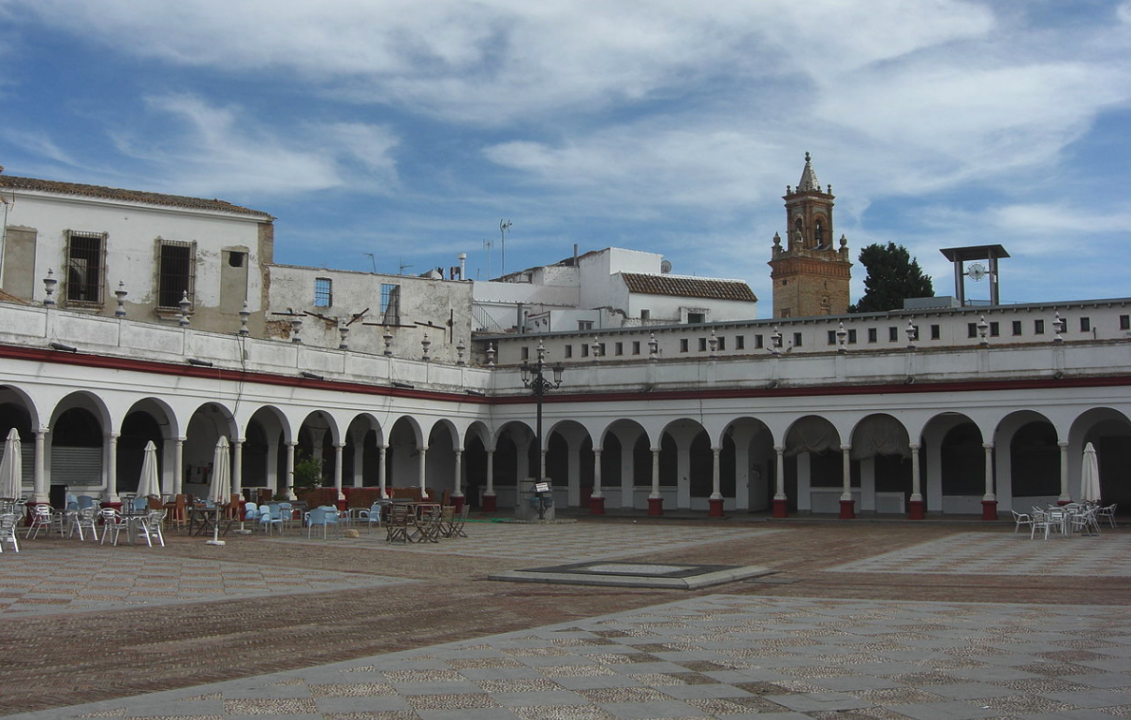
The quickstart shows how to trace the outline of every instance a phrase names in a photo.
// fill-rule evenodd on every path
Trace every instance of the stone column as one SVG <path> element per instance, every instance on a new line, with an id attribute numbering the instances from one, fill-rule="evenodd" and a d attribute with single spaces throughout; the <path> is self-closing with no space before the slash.
<path id="1" fill-rule="evenodd" d="M 663 516 L 663 499 L 660 489 L 659 479 L 660 475 L 660 448 L 652 448 L 652 481 L 651 492 L 648 499 L 648 516 Z"/>
<path id="2" fill-rule="evenodd" d="M 601 463 L 602 449 L 593 449 L 594 459 L 594 484 L 593 491 L 590 498 L 590 514 L 597 515 L 605 515 L 605 500 L 601 488 Z"/>
<path id="3" fill-rule="evenodd" d="M 426 488 L 426 455 L 428 448 L 423 445 L 419 450 L 418 477 L 421 499 L 425 501 L 429 499 Z"/>
<path id="4" fill-rule="evenodd" d="M 111 433 L 106 436 L 104 446 L 106 454 L 104 465 L 106 476 L 106 499 L 109 503 L 121 505 L 117 490 L 117 454 L 116 447 L 119 434 L 115 433 Z"/>
<path id="5" fill-rule="evenodd" d="M 775 494 L 773 500 L 772 518 L 788 518 L 787 499 L 784 488 L 785 479 L 784 446 L 775 445 L 774 448 L 776 456 L 776 465 Z"/>
<path id="6" fill-rule="evenodd" d="M 184 443 L 187 438 L 181 437 L 174 438 L 174 456 L 173 479 L 173 492 L 174 496 L 183 493 L 183 461 Z"/>
<path id="7" fill-rule="evenodd" d="M 453 480 L 454 486 L 454 491 L 452 495 L 453 504 L 457 513 L 461 511 L 465 500 L 464 494 L 462 491 L 462 476 L 463 472 L 462 463 L 462 449 L 455 449 L 454 466 L 454 476 Z"/>
<path id="8" fill-rule="evenodd" d="M 294 483 L 295 452 L 297 444 L 294 440 L 286 442 L 286 462 L 284 484 L 285 482 L 285 491 L 288 499 L 292 501 L 297 500 L 293 487 Z"/>
<path id="9" fill-rule="evenodd" d="M 32 504 L 40 504 L 49 502 L 48 484 L 49 480 L 46 470 L 46 441 L 49 430 L 47 427 L 40 427 L 35 432 L 35 461 L 33 487 L 33 492 L 30 499 Z"/>
<path id="10" fill-rule="evenodd" d="M 910 443 L 909 446 L 911 452 L 912 474 L 912 491 L 910 499 L 909 515 L 910 519 L 920 520 L 925 519 L 925 507 L 926 507 L 921 490 L 921 484 L 919 455 L 920 445 L 917 443 Z"/>
<path id="11" fill-rule="evenodd" d="M 724 499 L 721 493 L 720 460 L 720 456 L 721 448 L 716 447 L 712 447 L 713 462 L 712 473 L 712 493 L 709 499 L 709 517 L 724 517 Z"/>
<path id="12" fill-rule="evenodd" d="M 364 433 L 359 441 L 355 439 L 352 467 L 352 487 L 362 487 L 364 483 Z"/>
<path id="13" fill-rule="evenodd" d="M 237 438 L 232 441 L 231 445 L 233 466 L 232 469 L 232 492 L 242 495 L 243 484 L 242 475 L 242 446 L 245 440 Z"/>
<path id="14" fill-rule="evenodd" d="M 486 480 L 486 488 L 481 499 L 482 501 L 482 509 L 486 512 L 495 512 L 497 509 L 497 500 L 494 488 L 494 450 L 489 448 L 486 452 L 487 457 Z"/>
<path id="15" fill-rule="evenodd" d="M 334 444 L 335 455 L 334 481 L 337 492 L 339 506 L 339 510 L 345 510 L 345 496 L 343 492 L 343 461 L 345 444 L 341 442 Z"/>
<path id="16" fill-rule="evenodd" d="M 1059 441 L 1058 444 L 1060 451 L 1060 496 L 1058 500 L 1058 504 L 1063 505 L 1071 502 L 1071 496 L 1069 492 L 1069 456 L 1068 451 L 1069 443 L 1066 441 Z"/>
<path id="17" fill-rule="evenodd" d="M 378 479 L 379 495 L 381 499 L 386 499 L 390 496 L 387 491 L 386 456 L 388 445 L 380 445 L 378 448 Z"/>
<path id="18" fill-rule="evenodd" d="M 840 519 L 853 519 L 856 517 L 854 509 L 854 502 L 851 490 L 851 460 L 850 456 L 851 444 L 841 444 L 842 456 L 842 494 L 840 498 Z"/>
<path id="19" fill-rule="evenodd" d="M 997 520 L 998 518 L 996 497 L 994 493 L 994 476 L 993 455 L 994 443 L 991 442 L 982 444 L 985 451 L 985 494 L 982 501 L 983 511 L 982 520 Z"/>
<path id="20" fill-rule="evenodd" d="M 272 498 L 285 489 L 285 482 L 280 482 L 279 472 L 278 453 L 279 441 L 277 436 L 273 439 L 269 439 L 267 445 L 268 449 L 267 453 L 265 470 L 266 476 L 265 480 L 266 486 L 271 492 Z"/>

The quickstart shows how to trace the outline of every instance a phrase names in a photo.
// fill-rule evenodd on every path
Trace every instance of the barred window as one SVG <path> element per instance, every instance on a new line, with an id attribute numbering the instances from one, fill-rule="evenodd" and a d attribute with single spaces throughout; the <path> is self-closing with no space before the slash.
<path id="1" fill-rule="evenodd" d="M 381 287 L 381 311 L 384 323 L 395 325 L 399 324 L 399 293 L 400 287 L 396 284 L 384 283 Z"/>
<path id="2" fill-rule="evenodd" d="M 66 286 L 66 299 L 69 303 L 79 305 L 101 305 L 103 301 L 105 246 L 106 235 L 102 233 L 72 231 L 68 233 Z"/>
<path id="3" fill-rule="evenodd" d="M 328 278 L 315 278 L 314 301 L 314 307 L 330 308 L 332 304 L 332 279 Z"/>
<path id="4" fill-rule="evenodd" d="M 187 296 L 190 301 L 194 300 L 195 243 L 158 239 L 158 307 L 163 308 L 178 308 L 183 297 Z"/>

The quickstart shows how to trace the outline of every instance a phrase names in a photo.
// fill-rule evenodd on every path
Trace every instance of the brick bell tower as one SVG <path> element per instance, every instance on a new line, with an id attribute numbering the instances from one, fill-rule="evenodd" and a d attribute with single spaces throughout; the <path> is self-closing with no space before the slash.
<path id="1" fill-rule="evenodd" d="M 847 313 L 852 263 L 848 259 L 847 239 L 842 234 L 835 248 L 833 240 L 833 196 L 830 185 L 822 192 L 809 156 L 806 152 L 803 172 L 796 190 L 788 186 L 784 198 L 787 217 L 787 241 L 784 246 L 780 235 L 776 233 L 773 239 L 772 258 L 769 262 L 773 287 L 773 314 L 775 318 L 806 317 Z"/>

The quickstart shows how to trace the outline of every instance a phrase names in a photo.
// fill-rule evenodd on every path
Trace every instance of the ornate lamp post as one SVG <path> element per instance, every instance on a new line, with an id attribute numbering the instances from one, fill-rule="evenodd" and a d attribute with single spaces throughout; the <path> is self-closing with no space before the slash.
<path id="1" fill-rule="evenodd" d="M 522 381 L 525 387 L 531 390 L 536 399 L 536 440 L 539 453 L 539 465 L 537 479 L 538 484 L 545 482 L 545 460 L 546 454 L 543 448 L 543 433 L 542 416 L 543 397 L 547 391 L 561 387 L 564 368 L 560 362 L 552 366 L 553 380 L 545 377 L 546 366 L 544 346 L 540 340 L 537 350 L 537 361 L 533 365 L 525 361 L 520 368 Z M 539 519 L 544 519 L 546 504 L 546 493 L 538 492 L 538 509 Z"/>

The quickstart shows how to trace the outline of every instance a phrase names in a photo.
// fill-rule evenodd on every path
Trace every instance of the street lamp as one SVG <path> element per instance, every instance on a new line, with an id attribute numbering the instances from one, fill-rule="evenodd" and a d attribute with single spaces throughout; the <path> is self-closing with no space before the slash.
<path id="1" fill-rule="evenodd" d="M 531 390 L 536 399 L 536 438 L 539 455 L 538 483 L 544 483 L 544 462 L 542 413 L 543 397 L 547 391 L 561 387 L 564 368 L 560 361 L 551 368 L 553 376 L 552 381 L 545 376 L 546 365 L 544 344 L 540 341 L 537 350 L 537 361 L 534 365 L 524 361 L 520 368 L 522 381 L 525 387 Z M 538 502 L 539 519 L 544 519 L 546 504 L 544 493 L 538 492 Z"/>

